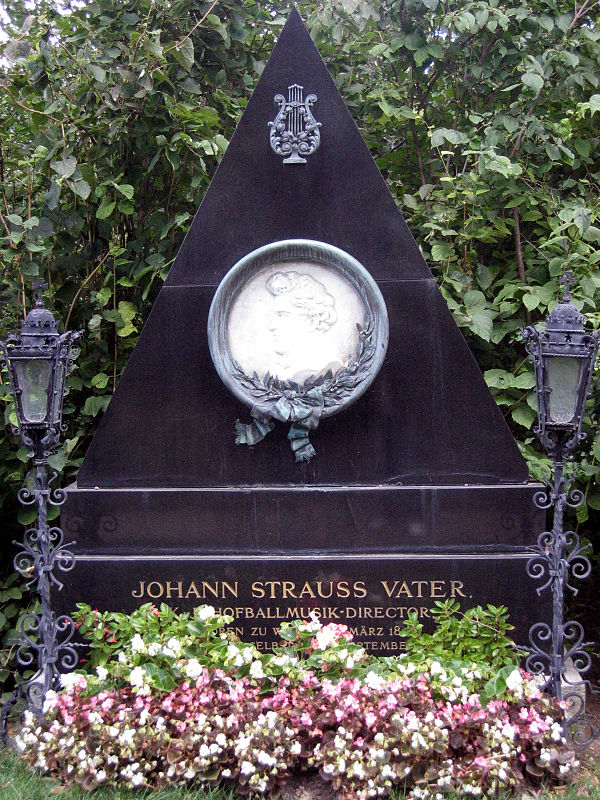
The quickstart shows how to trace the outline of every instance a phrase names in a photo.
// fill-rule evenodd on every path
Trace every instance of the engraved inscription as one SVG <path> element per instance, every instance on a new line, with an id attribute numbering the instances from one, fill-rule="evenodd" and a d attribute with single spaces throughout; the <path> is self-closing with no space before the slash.
<path id="1" fill-rule="evenodd" d="M 218 613 L 231 616 L 233 620 L 229 628 L 238 638 L 253 642 L 259 650 L 270 651 L 279 641 L 279 626 L 283 623 L 317 617 L 324 625 L 330 622 L 346 624 L 357 642 L 370 652 L 382 654 L 400 653 L 404 648 L 404 642 L 399 638 L 403 622 L 412 613 L 425 624 L 432 619 L 430 612 L 433 602 L 447 598 L 470 599 L 463 580 L 388 578 L 370 581 L 345 579 L 316 580 L 250 580 L 140 580 L 131 590 L 131 596 L 141 602 L 175 602 L 182 611 L 203 603 L 213 605 Z"/>

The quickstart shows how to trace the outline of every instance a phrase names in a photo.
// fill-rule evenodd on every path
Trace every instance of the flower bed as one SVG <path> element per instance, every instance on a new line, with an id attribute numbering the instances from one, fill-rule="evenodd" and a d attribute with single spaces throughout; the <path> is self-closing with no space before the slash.
<path id="1" fill-rule="evenodd" d="M 92 660 L 101 660 L 93 674 L 65 676 L 63 692 L 49 696 L 43 723 L 29 714 L 15 742 L 30 765 L 90 790 L 103 782 L 133 787 L 158 787 L 169 784 L 232 784 L 239 794 L 275 792 L 292 773 L 314 769 L 345 799 L 387 796 L 395 786 L 404 787 L 411 798 L 440 797 L 452 789 L 473 795 L 489 795 L 503 788 L 564 779 L 574 766 L 574 756 L 561 742 L 560 711 L 514 663 L 499 667 L 429 659 L 417 665 L 407 659 L 373 658 L 355 644 L 345 626 L 320 624 L 317 619 L 282 626 L 285 645 L 272 654 L 259 653 L 252 645 L 231 641 L 221 628 L 226 620 L 207 607 L 199 608 L 194 618 L 175 614 L 165 606 L 158 612 L 148 606 L 115 631 L 118 615 L 99 615 L 86 609 L 81 613 L 82 626 L 93 639 Z"/>

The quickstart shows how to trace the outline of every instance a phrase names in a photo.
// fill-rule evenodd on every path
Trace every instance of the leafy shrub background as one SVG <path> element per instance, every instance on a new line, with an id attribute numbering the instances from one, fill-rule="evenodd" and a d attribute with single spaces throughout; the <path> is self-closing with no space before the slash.
<path id="1" fill-rule="evenodd" d="M 297 6 L 373 154 L 536 477 L 548 466 L 534 442 L 535 399 L 533 374 L 517 334 L 520 325 L 541 320 L 559 293 L 559 276 L 567 266 L 580 279 L 573 296 L 596 327 L 600 324 L 597 302 L 600 295 L 599 94 L 600 33 L 592 0 L 574 6 L 567 0 L 405 0 L 321 2 L 300 2 Z M 29 281 L 39 274 L 48 282 L 52 306 L 65 325 L 86 329 L 85 341 L 64 407 L 69 431 L 52 464 L 73 478 L 190 222 L 284 22 L 291 4 L 242 0 L 138 0 L 134 3 L 92 0 L 67 12 L 44 0 L 29 9 L 22 0 L 8 0 L 0 78 L 0 298 L 3 310 L 0 336 L 17 326 L 30 302 Z M 5 376 L 0 388 L 0 517 L 5 551 L 31 513 L 18 507 L 15 496 L 28 468 L 24 448 L 16 448 L 10 433 L 11 410 Z M 600 435 L 597 431 L 600 395 L 596 390 L 576 476 L 587 497 L 576 521 L 594 542 L 600 506 Z"/>

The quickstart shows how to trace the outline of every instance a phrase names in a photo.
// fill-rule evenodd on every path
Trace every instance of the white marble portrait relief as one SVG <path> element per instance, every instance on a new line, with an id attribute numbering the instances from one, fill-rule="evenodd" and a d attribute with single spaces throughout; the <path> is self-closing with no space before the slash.
<path id="1" fill-rule="evenodd" d="M 228 322 L 228 338 L 231 354 L 247 375 L 257 374 L 261 378 L 268 374 L 275 376 L 281 380 L 302 383 L 308 379 L 330 371 L 334 374 L 356 356 L 359 344 L 358 326 L 364 327 L 366 314 L 363 302 L 354 288 L 340 273 L 324 265 L 302 260 L 290 260 L 261 270 L 244 285 L 232 305 Z"/>

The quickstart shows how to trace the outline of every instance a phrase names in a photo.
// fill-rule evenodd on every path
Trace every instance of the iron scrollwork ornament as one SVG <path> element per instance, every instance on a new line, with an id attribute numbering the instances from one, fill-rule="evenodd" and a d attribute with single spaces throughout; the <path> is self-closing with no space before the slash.
<path id="1" fill-rule="evenodd" d="M 585 435 L 582 426 L 586 400 L 590 392 L 591 378 L 600 336 L 598 331 L 586 332 L 584 317 L 570 301 L 570 285 L 575 282 L 568 271 L 562 280 L 565 285 L 564 296 L 549 316 L 544 331 L 530 326 L 521 331 L 534 365 L 538 406 L 538 424 L 536 431 L 542 445 L 553 460 L 553 476 L 545 481 L 547 488 L 534 496 L 534 504 L 541 509 L 553 509 L 553 528 L 540 534 L 527 565 L 528 577 L 543 583 L 537 588 L 538 595 L 549 590 L 552 596 L 552 622 L 536 622 L 529 631 L 530 646 L 526 664 L 528 670 L 542 679 L 542 687 L 565 704 L 564 733 L 575 747 L 586 747 L 600 735 L 592 717 L 585 710 L 585 691 L 597 693 L 588 680 L 569 677 L 569 664 L 581 675 L 589 670 L 591 663 L 582 625 L 576 620 L 565 621 L 565 589 L 576 596 L 577 590 L 570 581 L 588 577 L 592 567 L 587 556 L 588 546 L 583 546 L 575 531 L 564 531 L 564 516 L 567 509 L 579 507 L 585 498 L 581 490 L 570 490 L 572 480 L 564 476 L 564 461 L 571 459 L 574 450 Z M 562 370 L 563 382 L 556 380 Z"/>
<path id="2" fill-rule="evenodd" d="M 312 93 L 303 98 L 303 87 L 297 83 L 288 87 L 288 96 L 287 101 L 283 94 L 276 94 L 273 101 L 281 106 L 274 120 L 268 123 L 270 130 L 270 143 L 273 151 L 284 158 L 283 164 L 306 164 L 306 156 L 310 155 L 318 149 L 320 142 L 320 131 L 321 123 L 316 121 L 310 108 L 317 100 L 317 95 Z"/>
<path id="3" fill-rule="evenodd" d="M 219 285 L 209 312 L 208 333 L 211 356 L 221 379 L 237 398 L 250 407 L 252 422 L 235 424 L 236 444 L 252 446 L 263 440 L 279 422 L 290 424 L 288 439 L 296 462 L 306 462 L 316 454 L 308 436 L 324 418 L 343 410 L 361 396 L 375 378 L 383 362 L 388 342 L 388 319 L 385 304 L 376 283 L 362 265 L 347 253 L 330 245 L 310 240 L 286 240 L 268 245 L 251 252 L 232 267 Z"/>

